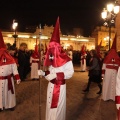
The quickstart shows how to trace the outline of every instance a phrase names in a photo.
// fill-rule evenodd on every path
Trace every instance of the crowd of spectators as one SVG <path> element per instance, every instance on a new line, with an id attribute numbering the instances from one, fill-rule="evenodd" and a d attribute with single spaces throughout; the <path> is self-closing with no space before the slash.
<path id="1" fill-rule="evenodd" d="M 28 47 L 26 43 L 21 43 L 19 48 L 17 48 L 10 44 L 6 44 L 7 49 L 12 57 L 13 57 L 17 65 L 19 74 L 20 76 L 21 81 L 25 81 L 27 76 L 30 72 L 31 71 L 30 62 L 30 57 L 33 51 L 34 50 L 28 50 Z"/>
<path id="2" fill-rule="evenodd" d="M 8 43 L 6 45 L 7 49 L 11 55 L 15 60 L 18 67 L 18 71 L 22 82 L 23 81 L 25 80 L 27 75 L 30 73 L 31 69 L 30 61 L 30 57 L 32 54 L 34 50 L 28 50 L 28 47 L 26 43 L 21 43 L 19 48 L 16 48 L 12 45 Z M 72 54 L 71 58 L 74 65 L 80 65 L 80 63 L 81 51 L 77 50 L 73 50 L 69 52 L 73 52 L 72 53 L 71 56 Z M 87 56 L 86 54 L 86 66 L 89 66 L 90 56 L 91 58 L 90 53 L 90 52 L 88 49 L 86 52 Z M 104 58 L 107 54 L 107 52 L 106 51 L 102 51 L 101 54 L 103 58 L 104 60 Z M 120 52 L 118 52 L 119 57 L 120 56 Z"/>

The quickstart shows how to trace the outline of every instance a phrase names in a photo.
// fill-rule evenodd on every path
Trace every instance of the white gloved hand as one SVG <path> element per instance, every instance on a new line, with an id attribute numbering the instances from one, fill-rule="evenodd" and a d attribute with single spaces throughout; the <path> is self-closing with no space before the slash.
<path id="1" fill-rule="evenodd" d="M 41 71 L 43 70 L 38 70 L 38 75 L 42 76 L 40 75 L 45 76 L 45 72 Z"/>
<path id="2" fill-rule="evenodd" d="M 17 80 L 17 84 L 20 84 L 21 80 Z"/>
<path id="3" fill-rule="evenodd" d="M 46 76 L 44 77 L 49 81 L 56 78 L 57 77 L 56 73 L 52 73 L 54 74 L 49 74 Z"/>
<path id="4" fill-rule="evenodd" d="M 117 110 L 119 110 L 120 108 L 120 104 L 116 104 Z"/>

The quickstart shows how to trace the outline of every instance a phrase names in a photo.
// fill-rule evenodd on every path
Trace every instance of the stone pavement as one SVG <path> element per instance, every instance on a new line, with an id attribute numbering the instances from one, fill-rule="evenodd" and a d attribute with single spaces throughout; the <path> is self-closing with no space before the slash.
<path id="1" fill-rule="evenodd" d="M 66 120 L 116 120 L 116 107 L 114 102 L 112 101 L 106 101 L 101 100 L 101 95 L 97 95 L 96 93 L 99 90 L 96 84 L 95 83 L 91 84 L 90 90 L 89 93 L 84 94 L 82 91 L 86 86 L 88 77 L 88 73 L 86 72 L 80 72 L 80 69 L 78 65 L 76 66 L 74 66 L 75 72 L 72 78 L 68 80 L 66 80 L 67 89 L 67 93 L 66 116 Z M 15 85 L 16 91 L 16 96 L 17 104 L 15 110 L 16 111 L 3 110 L 5 111 L 0 112 L 0 120 L 45 120 L 45 115 L 46 95 L 48 81 L 43 78 L 39 79 L 41 80 L 41 85 L 39 81 L 34 81 L 30 80 L 29 75 L 28 78 L 25 82 L 21 82 L 19 85 Z M 41 95 L 41 96 L 39 95 L 40 93 Z"/>
<path id="2" fill-rule="evenodd" d="M 115 102 L 111 101 L 106 101 L 106 102 L 101 99 L 101 95 L 96 94 L 99 90 L 96 84 L 94 83 L 91 84 L 89 93 L 83 94 L 82 90 L 86 87 L 88 78 L 88 73 L 86 72 L 79 72 L 79 66 L 74 66 L 75 70 L 75 71 L 74 75 L 71 81 L 70 79 L 67 84 L 68 89 L 67 90 L 67 96 L 70 95 L 70 98 L 67 97 L 67 99 L 68 103 L 69 103 L 71 99 L 75 99 L 73 100 L 73 104 L 69 105 L 71 104 L 67 104 L 67 108 L 69 108 L 69 110 L 74 110 L 71 113 L 67 112 L 67 119 L 65 120 L 116 120 L 116 109 Z M 70 89 L 72 89 L 73 90 L 69 92 Z M 76 88 L 71 88 L 74 87 Z"/>

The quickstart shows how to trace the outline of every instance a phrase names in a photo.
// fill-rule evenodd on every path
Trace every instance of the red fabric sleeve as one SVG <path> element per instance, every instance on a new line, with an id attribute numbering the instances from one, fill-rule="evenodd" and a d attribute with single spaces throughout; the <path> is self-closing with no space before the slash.
<path id="1" fill-rule="evenodd" d="M 14 79 L 19 80 L 20 78 L 19 74 L 17 74 L 13 76 L 16 78 Z"/>
<path id="2" fill-rule="evenodd" d="M 64 73 L 62 72 L 56 73 L 57 75 L 57 80 L 59 81 L 64 80 Z"/>
<path id="3" fill-rule="evenodd" d="M 116 104 L 120 104 L 120 96 L 115 96 L 115 102 Z"/>
<path id="4" fill-rule="evenodd" d="M 105 70 L 103 68 L 102 73 L 103 74 L 105 74 Z"/>
<path id="5" fill-rule="evenodd" d="M 51 73 L 50 72 L 50 71 L 45 71 L 45 76 Z"/>

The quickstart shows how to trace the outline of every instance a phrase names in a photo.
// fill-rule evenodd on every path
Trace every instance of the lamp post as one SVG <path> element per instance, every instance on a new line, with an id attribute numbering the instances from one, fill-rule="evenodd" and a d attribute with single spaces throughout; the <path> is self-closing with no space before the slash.
<path id="1" fill-rule="evenodd" d="M 13 34 L 14 40 L 13 47 L 16 47 L 16 39 L 18 36 L 16 33 L 17 25 L 18 27 L 18 23 L 14 18 L 13 22 L 12 27 L 14 31 L 14 36 Z"/>
<path id="2" fill-rule="evenodd" d="M 109 35 L 108 46 L 109 46 L 108 50 L 110 50 L 111 44 L 111 27 L 114 23 L 115 25 L 115 19 L 117 15 L 118 14 L 120 9 L 120 4 L 119 6 L 118 1 L 114 1 L 116 2 L 113 4 L 111 3 L 107 4 L 107 8 L 108 9 L 104 8 L 101 14 L 101 16 L 104 20 L 105 21 L 104 24 L 105 26 L 109 27 Z"/>

